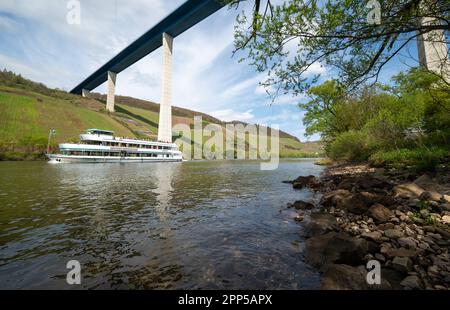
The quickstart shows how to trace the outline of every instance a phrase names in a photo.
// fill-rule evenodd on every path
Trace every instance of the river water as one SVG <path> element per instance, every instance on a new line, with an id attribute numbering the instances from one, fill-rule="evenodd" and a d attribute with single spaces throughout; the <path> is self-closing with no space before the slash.
<path id="1" fill-rule="evenodd" d="M 281 181 L 293 179 L 300 175 L 319 174 L 323 168 L 315 165 L 313 160 L 283 160 L 276 171 L 260 171 L 258 162 L 246 161 L 208 161 L 173 163 L 129 164 L 88 164 L 52 165 L 42 162 L 0 162 L 0 289 L 183 289 L 310 289 L 319 287 L 319 274 L 303 261 L 304 244 L 300 234 L 300 226 L 292 219 L 294 212 L 285 208 L 287 203 L 300 199 L 311 199 L 314 195 L 306 190 L 298 191 Z M 71 260 L 77 260 L 81 263 L 82 285 L 70 287 L 66 281 L 66 263 Z"/>

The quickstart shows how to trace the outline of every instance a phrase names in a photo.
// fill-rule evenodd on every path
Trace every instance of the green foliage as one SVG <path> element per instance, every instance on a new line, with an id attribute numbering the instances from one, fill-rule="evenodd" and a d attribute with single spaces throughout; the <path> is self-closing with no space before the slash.
<path id="1" fill-rule="evenodd" d="M 33 160 L 41 160 L 45 159 L 45 156 L 43 152 L 19 152 L 16 151 L 12 152 L 0 152 L 0 161 L 23 161 L 28 160 L 26 161 Z"/>
<path id="2" fill-rule="evenodd" d="M 76 96 L 68 93 L 64 91 L 57 89 L 51 89 L 41 83 L 37 83 L 30 80 L 23 78 L 19 73 L 18 75 L 13 72 L 4 69 L 0 71 L 0 84 L 11 87 L 23 89 L 28 91 L 32 91 L 44 95 L 56 97 L 61 99 L 65 99 L 76 98 Z"/>
<path id="3" fill-rule="evenodd" d="M 393 78 L 393 83 L 389 86 L 378 85 L 365 88 L 360 92 L 343 95 L 339 90 L 339 85 L 330 80 L 319 86 L 311 88 L 308 93 L 311 98 L 308 102 L 303 103 L 299 106 L 306 111 L 304 122 L 308 134 L 320 133 L 326 143 L 327 155 L 336 160 L 369 160 L 375 165 L 382 165 L 395 168 L 410 166 L 419 171 L 432 170 L 442 162 L 449 158 L 448 147 L 450 143 L 450 88 L 433 74 L 417 69 L 413 69 L 406 73 L 401 73 Z"/>
<path id="4" fill-rule="evenodd" d="M 450 150 L 442 147 L 433 147 L 431 148 L 402 149 L 390 151 L 379 151 L 371 155 L 369 160 L 372 165 L 377 166 L 384 166 L 390 168 L 413 167 L 418 172 L 429 171 L 433 171 L 438 165 L 447 161 L 450 159 Z"/>
<path id="5" fill-rule="evenodd" d="M 340 128 L 337 128 L 335 122 L 337 111 L 340 107 L 343 100 L 344 94 L 335 81 L 331 80 L 312 88 L 308 91 L 308 95 L 312 98 L 309 102 L 299 104 L 300 108 L 306 111 L 303 121 L 306 126 L 306 134 L 311 135 L 317 133 L 322 133 L 323 136 L 330 136 L 340 132 Z"/>
<path id="6" fill-rule="evenodd" d="M 353 130 L 349 130 L 339 135 L 327 146 L 327 150 L 328 154 L 332 159 L 337 160 L 356 161 L 360 161 L 367 160 L 375 148 L 375 143 L 367 133 L 363 131 Z"/>
<path id="7" fill-rule="evenodd" d="M 333 164 L 333 161 L 331 159 L 327 158 L 322 158 L 318 160 L 313 164 L 320 166 L 329 166 Z"/>
<path id="8" fill-rule="evenodd" d="M 259 72 L 268 72 L 268 78 L 262 83 L 276 95 L 280 92 L 290 92 L 296 95 L 300 94 L 318 81 L 318 75 L 311 74 L 311 67 L 325 65 L 335 72 L 337 81 L 351 89 L 377 79 L 384 66 L 400 53 L 422 33 L 426 33 L 436 29 L 444 31 L 448 29 L 448 23 L 442 22 L 450 19 L 450 2 L 446 0 L 381 0 L 380 22 L 368 23 L 368 18 L 373 11 L 367 1 L 355 0 L 287 0 L 273 5 L 269 0 L 264 7 L 260 5 L 261 1 L 256 0 L 254 9 L 250 14 L 243 12 L 237 19 L 235 30 L 235 49 L 246 52 L 244 59 Z M 429 17 L 433 22 L 421 25 L 418 21 L 424 16 Z M 234 6 L 245 0 L 227 0 Z M 442 41 L 442 37 L 430 36 L 430 40 Z"/>

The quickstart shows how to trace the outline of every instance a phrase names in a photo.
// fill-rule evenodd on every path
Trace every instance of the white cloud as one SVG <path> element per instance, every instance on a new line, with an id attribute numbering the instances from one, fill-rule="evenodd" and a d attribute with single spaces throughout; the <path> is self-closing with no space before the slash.
<path id="1" fill-rule="evenodd" d="M 327 73 L 325 66 L 323 65 L 319 62 L 316 62 L 312 64 L 305 73 L 305 76 L 311 76 L 319 74 L 321 74 L 322 75 Z"/>
<path id="2" fill-rule="evenodd" d="M 0 54 L 0 69 L 7 69 L 17 73 L 19 73 L 27 77 L 34 77 L 39 75 L 39 73 L 34 69 L 25 64 L 19 60 L 13 58 L 6 55 Z"/>
<path id="3" fill-rule="evenodd" d="M 222 110 L 214 111 L 210 113 L 212 116 L 224 121 L 233 121 L 237 120 L 242 121 L 249 121 L 253 119 L 254 115 L 252 114 L 253 110 L 249 110 L 244 112 L 235 112 L 234 110 L 230 109 L 226 109 Z"/>
<path id="4" fill-rule="evenodd" d="M 6 16 L 0 16 L 0 29 L 2 29 L 2 31 L 8 31 L 12 32 L 16 30 L 17 28 L 17 23 L 13 20 Z"/>

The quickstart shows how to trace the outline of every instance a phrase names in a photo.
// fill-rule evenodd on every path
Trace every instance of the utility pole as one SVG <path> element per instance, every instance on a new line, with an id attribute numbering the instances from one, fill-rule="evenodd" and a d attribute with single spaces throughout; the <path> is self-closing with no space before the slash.
<path id="1" fill-rule="evenodd" d="M 51 137 L 52 137 L 56 134 L 56 130 L 54 129 L 50 129 L 48 139 L 47 150 L 47 154 L 50 154 L 50 143 Z"/>

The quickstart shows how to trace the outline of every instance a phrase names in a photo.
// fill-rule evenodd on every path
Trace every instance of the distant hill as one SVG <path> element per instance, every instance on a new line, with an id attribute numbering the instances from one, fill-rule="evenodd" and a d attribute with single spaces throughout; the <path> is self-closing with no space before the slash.
<path id="1" fill-rule="evenodd" d="M 116 96 L 116 113 L 110 113 L 105 110 L 106 95 L 91 93 L 87 99 L 56 89 L 51 89 L 40 83 L 33 82 L 11 72 L 3 70 L 0 74 L 0 159 L 28 159 L 41 158 L 46 149 L 48 132 L 52 127 L 58 131 L 52 142 L 54 148 L 61 142 L 78 140 L 79 134 L 90 128 L 98 128 L 112 130 L 119 136 L 156 139 L 157 135 L 159 116 L 159 104 L 130 97 Z M 280 157 L 297 157 L 316 156 L 322 153 L 322 146 L 320 142 L 302 143 L 295 137 L 280 130 Z M 193 116 L 202 116 L 204 125 L 210 123 L 218 124 L 223 126 L 227 123 L 204 113 L 193 111 L 178 107 L 173 107 L 173 124 L 183 123 L 193 127 Z"/>

